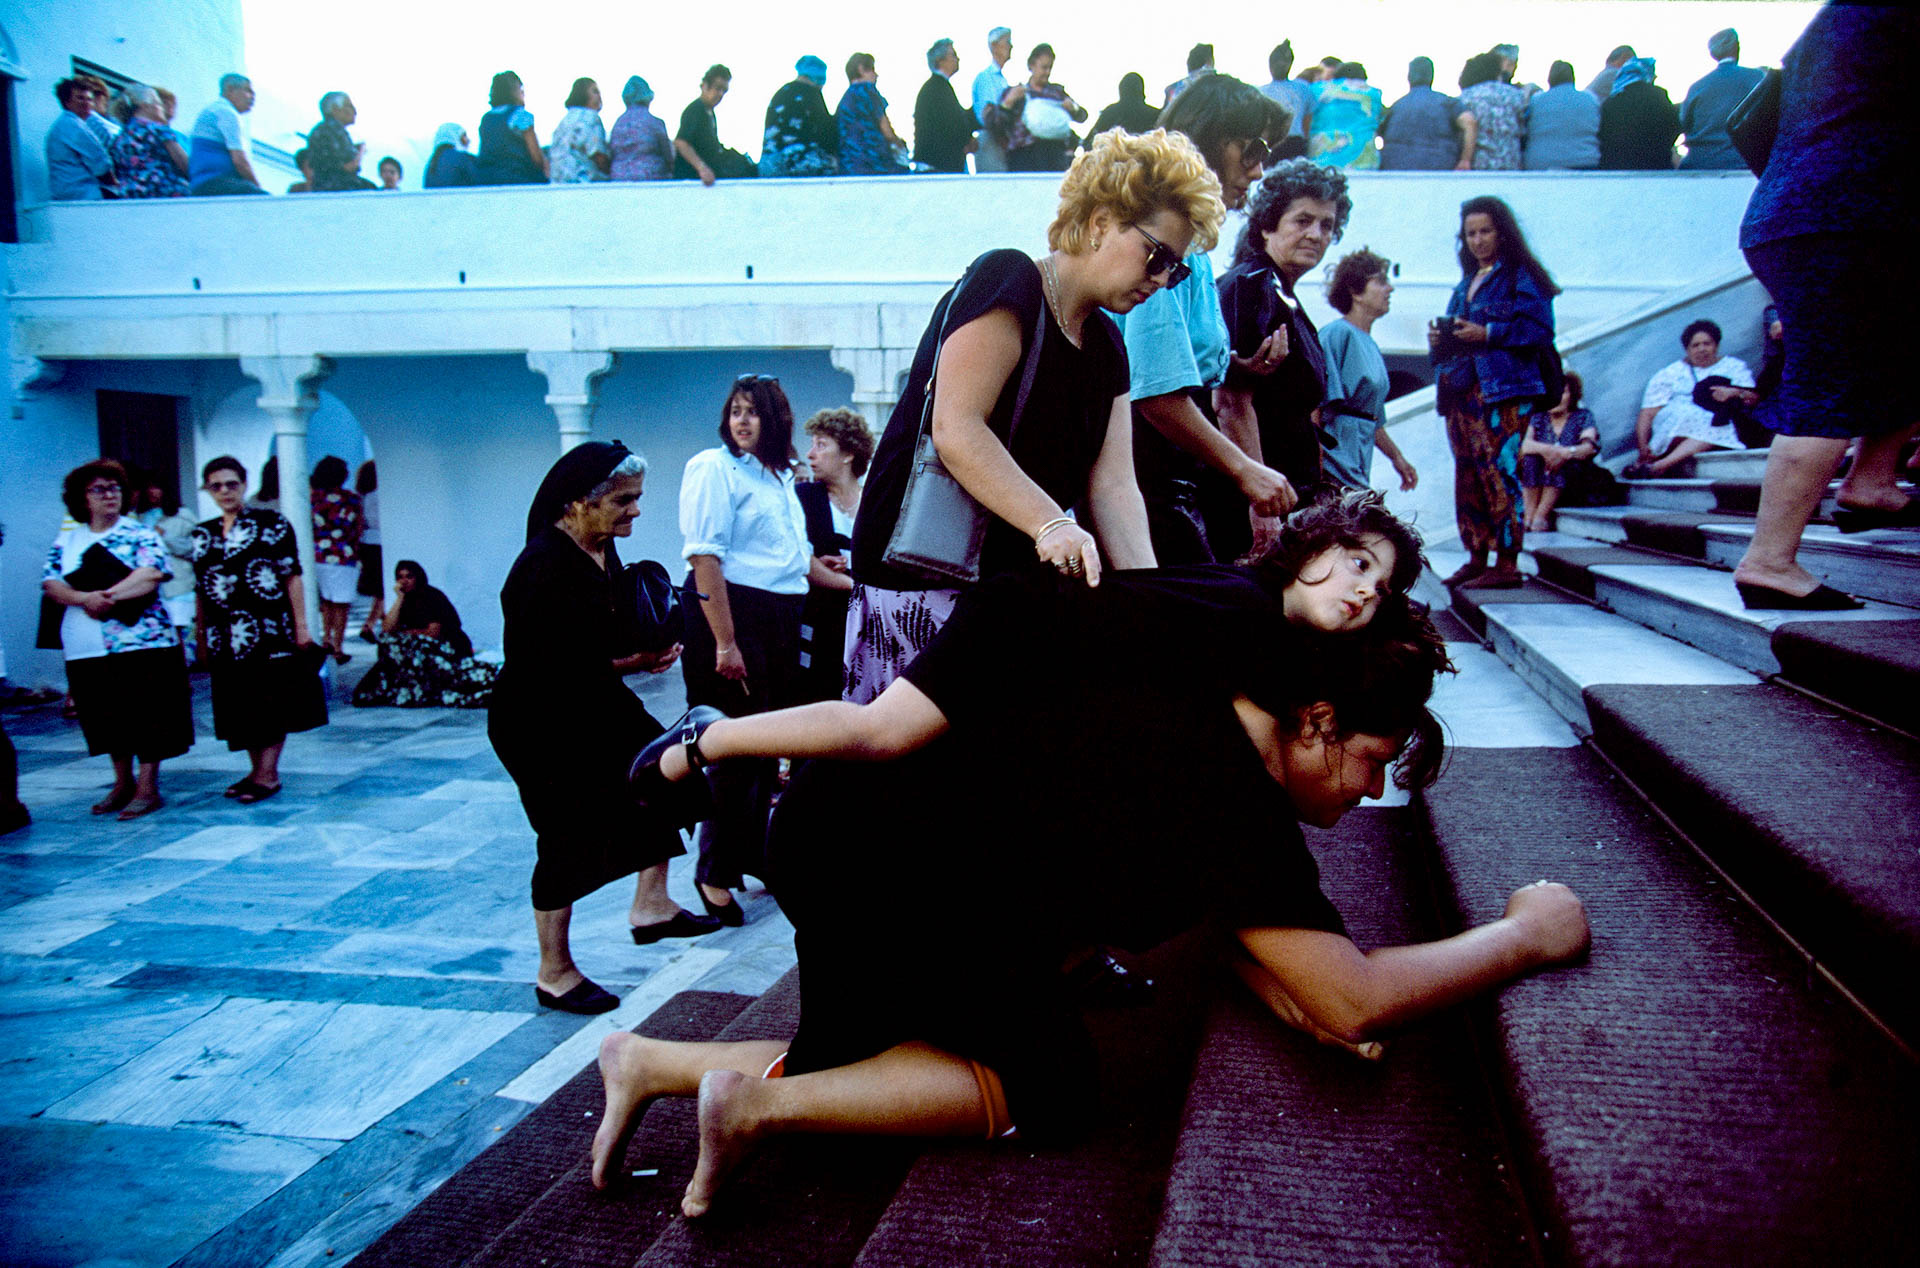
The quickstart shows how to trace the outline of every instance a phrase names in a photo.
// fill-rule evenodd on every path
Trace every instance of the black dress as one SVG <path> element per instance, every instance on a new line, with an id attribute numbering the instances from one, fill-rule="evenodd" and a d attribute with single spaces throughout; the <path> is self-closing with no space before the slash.
<path id="1" fill-rule="evenodd" d="M 1219 296 L 1233 354 L 1246 359 L 1283 323 L 1288 329 L 1289 355 L 1272 375 L 1258 376 L 1230 364 L 1225 385 L 1251 393 L 1261 441 L 1263 463 L 1285 475 L 1304 503 L 1322 484 L 1321 445 L 1311 417 L 1326 393 L 1325 355 L 1314 324 L 1299 304 L 1290 302 L 1292 290 L 1269 263 L 1260 261 L 1237 263 L 1219 279 Z M 1209 539 L 1218 558 L 1231 559 L 1245 552 L 1252 540 L 1244 496 L 1222 478 L 1204 484 L 1202 501 Z"/>
<path id="2" fill-rule="evenodd" d="M 612 542 L 604 550 L 609 570 L 603 571 L 562 530 L 547 527 L 530 540 L 513 565 L 502 591 L 505 663 L 491 699 L 488 734 L 496 752 L 517 785 L 526 814 L 538 838 L 538 859 L 532 879 L 533 906 L 542 912 L 565 907 L 611 881 L 684 853 L 678 832 L 650 812 L 637 809 L 625 791 L 625 775 L 635 753 L 663 730 L 614 669 L 613 573 L 620 567 Z"/>
<path id="3" fill-rule="evenodd" d="M 1092 1111 L 1096 1081 L 1090 1042 L 1057 968 L 1068 949 L 1098 944 L 1144 949 L 1211 919 L 1225 928 L 1280 926 L 1343 931 L 1286 799 L 1239 724 L 1227 690 L 1198 688 L 1220 668 L 1162 656 L 1141 674 L 1139 652 L 1181 629 L 1194 634 L 1249 621 L 1288 641 L 1275 596 L 1229 568 L 1112 573 L 1096 591 L 1020 578 L 977 587 L 906 675 L 949 715 L 950 733 L 913 757 L 876 766 L 820 761 L 800 767 L 774 816 L 770 847 L 774 890 L 796 930 L 803 1015 L 784 1067 L 790 1075 L 843 1065 L 915 1038 L 990 1066 L 1003 1078 L 1013 1119 L 1026 1137 L 1044 1141 L 1082 1126 Z M 1105 662 L 1067 677 L 1033 647 L 1035 614 L 1064 631 L 1103 630 Z M 1074 902 L 1050 905 L 1007 894 L 1010 877 L 1074 878 Z M 1046 736 L 1071 765 L 1032 762 L 1029 742 L 1006 738 Z M 1182 900 L 1169 901 L 1169 850 L 1180 849 Z M 1268 657 L 1290 654 L 1274 644 L 1252 644 Z M 1119 663 L 1134 663 L 1134 678 L 1114 678 Z M 846 831 L 849 808 L 857 806 L 859 831 Z"/>
<path id="4" fill-rule="evenodd" d="M 316 663 L 296 650 L 288 585 L 302 570 L 291 524 L 275 510 L 242 510 L 226 532 L 220 516 L 196 526 L 190 547 L 208 652 L 215 732 L 233 751 L 260 749 L 281 742 L 288 733 L 313 729 L 327 722 L 325 690 L 318 677 Z"/>

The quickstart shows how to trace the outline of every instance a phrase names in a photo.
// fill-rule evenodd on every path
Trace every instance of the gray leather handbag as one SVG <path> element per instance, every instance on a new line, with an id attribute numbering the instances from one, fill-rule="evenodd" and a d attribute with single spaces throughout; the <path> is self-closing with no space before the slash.
<path id="1" fill-rule="evenodd" d="M 899 513 L 883 555 L 883 563 L 924 578 L 954 584 L 976 584 L 980 579 L 980 557 L 983 540 L 992 515 L 945 469 L 934 444 L 932 425 L 939 358 L 944 345 L 947 323 L 944 314 L 926 389 L 912 462 Z M 1023 414 L 1037 370 L 1046 321 L 1046 305 L 1043 299 L 1027 348 L 1017 394 L 1004 442 L 1009 450 Z M 949 315 L 970 273 L 958 281 L 946 308 Z"/>

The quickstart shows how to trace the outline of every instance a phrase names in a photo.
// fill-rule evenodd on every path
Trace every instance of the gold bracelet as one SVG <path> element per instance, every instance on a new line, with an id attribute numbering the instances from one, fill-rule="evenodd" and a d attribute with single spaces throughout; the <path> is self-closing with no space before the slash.
<path id="1" fill-rule="evenodd" d="M 1046 536 L 1059 527 L 1072 524 L 1076 522 L 1071 516 L 1062 515 L 1045 523 L 1039 531 L 1034 534 L 1034 541 L 1037 549 Z"/>

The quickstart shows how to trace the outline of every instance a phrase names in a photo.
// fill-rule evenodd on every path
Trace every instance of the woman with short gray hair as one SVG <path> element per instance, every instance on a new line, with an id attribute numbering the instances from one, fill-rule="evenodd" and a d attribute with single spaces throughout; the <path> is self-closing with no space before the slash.
<path id="1" fill-rule="evenodd" d="M 108 146 L 121 198 L 184 197 L 188 191 L 188 158 L 175 133 L 166 123 L 166 110 L 156 90 L 144 84 L 130 84 L 121 93 L 128 111 L 121 131 Z"/>

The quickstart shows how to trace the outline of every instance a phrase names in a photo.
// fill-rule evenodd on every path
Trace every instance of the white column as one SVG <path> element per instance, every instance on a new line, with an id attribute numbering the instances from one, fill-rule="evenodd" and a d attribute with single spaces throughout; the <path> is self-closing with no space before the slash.
<path id="1" fill-rule="evenodd" d="M 318 403 L 311 384 L 331 372 L 331 363 L 319 356 L 240 357 L 241 372 L 262 384 L 257 405 L 269 417 L 274 431 L 274 448 L 278 463 L 281 509 L 293 528 L 304 581 L 303 594 L 308 629 L 317 639 L 319 631 L 312 518 L 308 500 L 307 420 Z"/>
<path id="2" fill-rule="evenodd" d="M 854 379 L 852 398 L 854 408 L 864 416 L 876 437 L 883 431 L 899 398 L 899 385 L 912 364 L 915 348 L 866 348 L 834 347 L 830 355 L 834 366 Z"/>
<path id="3" fill-rule="evenodd" d="M 598 380 L 614 367 L 615 353 L 604 351 L 531 351 L 526 355 L 529 368 L 545 376 L 548 386 L 545 402 L 555 414 L 559 430 L 560 450 L 563 454 L 589 439 Z"/>

